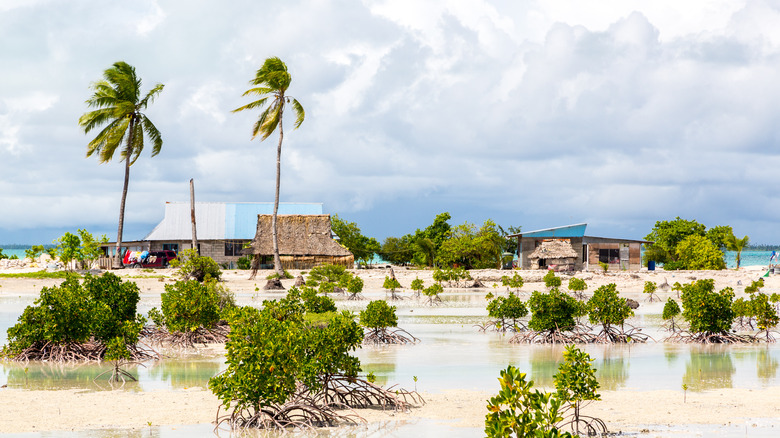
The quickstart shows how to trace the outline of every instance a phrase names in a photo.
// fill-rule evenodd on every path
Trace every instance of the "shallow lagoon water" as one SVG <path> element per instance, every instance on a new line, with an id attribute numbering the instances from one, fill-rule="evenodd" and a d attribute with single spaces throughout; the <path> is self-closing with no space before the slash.
<path id="1" fill-rule="evenodd" d="M 486 320 L 484 292 L 463 290 L 444 293 L 442 305 L 425 307 L 415 299 L 396 301 L 400 326 L 420 339 L 419 344 L 402 346 L 365 347 L 356 351 L 365 372 L 374 372 L 380 383 L 428 392 L 462 389 L 496 392 L 498 388 L 497 377 L 500 370 L 511 364 L 528 373 L 538 386 L 550 388 L 563 350 L 562 346 L 508 344 L 509 335 L 480 332 L 474 325 Z M 712 346 L 654 343 L 627 346 L 581 345 L 594 358 L 601 387 L 606 390 L 679 390 L 684 383 L 693 391 L 735 387 L 756 388 L 779 386 L 780 347 L 776 345 Z M 193 387 L 207 387 L 208 379 L 225 368 L 224 358 L 196 355 L 166 359 L 128 368 L 139 381 L 128 383 L 122 391 L 176 390 Z M 93 378 L 110 367 L 105 364 L 21 364 L 0 362 L 0 385 L 7 384 L 9 388 L 111 390 L 104 382 L 94 383 Z M 383 436 L 423 436 L 430 427 L 441 433 L 443 426 L 449 436 L 482 436 L 482 430 L 452 427 L 432 420 L 407 423 L 391 422 Z M 0 343 L 6 343 L 6 331 L 35 297 L 3 296 L 0 300 Z M 191 425 L 177 427 L 155 427 L 130 432 L 138 436 L 189 436 L 212 431 L 212 425 Z M 745 436 L 744 424 L 728 428 L 668 430 L 668 436 Z M 641 314 L 632 322 L 660 339 L 659 315 Z M 360 310 L 367 301 L 338 301 L 339 307 L 350 310 Z M 761 427 L 751 428 L 749 436 L 776 436 L 762 433 L 780 426 L 772 424 Z M 80 431 L 66 436 L 112 436 L 116 434 L 109 431 Z M 372 436 L 368 430 L 357 430 L 352 433 L 344 431 L 332 436 Z M 258 304 L 262 300 L 243 297 L 241 304 Z M 44 433 L 18 436 L 51 436 Z M 138 309 L 144 313 L 151 305 L 147 305 Z"/>

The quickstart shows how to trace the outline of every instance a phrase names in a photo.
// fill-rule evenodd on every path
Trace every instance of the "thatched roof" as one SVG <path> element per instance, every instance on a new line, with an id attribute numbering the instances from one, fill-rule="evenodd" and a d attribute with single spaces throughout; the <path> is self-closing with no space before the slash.
<path id="1" fill-rule="evenodd" d="M 530 259 L 556 259 L 575 258 L 578 256 L 577 252 L 573 249 L 569 241 L 561 239 L 556 239 L 554 240 L 544 240 L 539 247 L 538 247 L 527 257 Z"/>
<path id="2" fill-rule="evenodd" d="M 352 256 L 351 252 L 337 243 L 331 237 L 331 228 L 330 215 L 277 215 L 277 222 L 279 251 L 280 255 L 311 256 L 315 255 L 338 256 Z M 248 254 L 273 255 L 272 233 L 271 229 L 272 215 L 258 215 L 257 230 L 250 247 L 243 251 Z"/>

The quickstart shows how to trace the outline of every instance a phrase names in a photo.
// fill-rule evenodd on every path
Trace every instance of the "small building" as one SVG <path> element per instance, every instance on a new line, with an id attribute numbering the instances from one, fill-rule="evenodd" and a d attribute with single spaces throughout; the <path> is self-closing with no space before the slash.
<path id="1" fill-rule="evenodd" d="M 238 259 L 243 256 L 243 248 L 255 238 L 258 215 L 272 215 L 274 206 L 273 202 L 259 203 L 195 202 L 196 230 L 199 254 L 213 258 L 217 263 L 233 266 Z M 189 202 L 166 202 L 164 216 L 160 223 L 140 241 L 123 241 L 123 248 L 138 251 L 151 251 L 172 250 L 178 253 L 192 247 L 191 207 Z M 323 215 L 323 205 L 320 203 L 279 203 L 278 215 Z M 104 245 L 109 255 L 113 253 L 115 242 Z"/>
<path id="2" fill-rule="evenodd" d="M 587 224 L 583 223 L 559 227 L 543 229 L 507 236 L 517 238 L 519 260 L 518 265 L 524 269 L 538 269 L 593 270 L 601 269 L 600 262 L 607 263 L 609 269 L 614 271 L 627 270 L 637 271 L 642 268 L 641 253 L 641 245 L 653 243 L 648 241 L 590 236 L 585 235 Z"/>
<path id="3" fill-rule="evenodd" d="M 340 265 L 350 268 L 354 267 L 354 257 L 352 253 L 334 240 L 331 229 L 330 215 L 322 214 L 318 215 L 277 215 L 277 235 L 280 257 L 283 269 L 310 269 L 315 266 L 326 263 Z M 252 265 L 262 269 L 269 269 L 273 267 L 272 215 L 258 215 L 256 233 L 255 237 L 245 252 L 256 257 Z"/>

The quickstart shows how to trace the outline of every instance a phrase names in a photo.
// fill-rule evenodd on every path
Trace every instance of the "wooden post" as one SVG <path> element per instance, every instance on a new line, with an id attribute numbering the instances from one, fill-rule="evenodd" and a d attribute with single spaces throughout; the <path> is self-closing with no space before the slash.
<path id="1" fill-rule="evenodd" d="M 197 243 L 196 225 L 195 212 L 194 189 L 194 184 L 193 179 L 190 179 L 190 193 L 191 213 L 192 235 L 192 247 L 195 251 L 199 253 Z"/>

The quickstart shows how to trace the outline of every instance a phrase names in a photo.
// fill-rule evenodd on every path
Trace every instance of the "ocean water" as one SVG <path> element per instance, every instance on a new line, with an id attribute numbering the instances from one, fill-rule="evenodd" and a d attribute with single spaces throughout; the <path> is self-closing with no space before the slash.
<path id="1" fill-rule="evenodd" d="M 30 247 L 23 249 L 7 249 L 3 248 L 3 254 L 9 257 L 16 255 L 19 259 L 23 259 L 25 256 L 25 251 L 26 249 L 30 249 Z M 0 248 L 2 248 L 1 244 Z"/>

